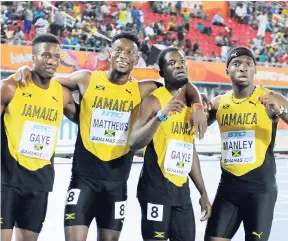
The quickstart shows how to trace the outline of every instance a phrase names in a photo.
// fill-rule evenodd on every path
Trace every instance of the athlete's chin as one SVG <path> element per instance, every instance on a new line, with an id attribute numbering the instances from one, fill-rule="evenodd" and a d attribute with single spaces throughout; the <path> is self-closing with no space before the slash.
<path id="1" fill-rule="evenodd" d="M 187 84 L 188 82 L 187 76 L 186 78 L 178 79 L 177 80 L 177 85 L 179 85 L 181 87 Z"/>
<path id="2" fill-rule="evenodd" d="M 249 86 L 251 83 L 250 82 L 245 80 L 246 81 L 242 80 L 236 80 L 238 81 L 234 81 L 234 84 L 238 86 L 245 87 Z"/>
<path id="3" fill-rule="evenodd" d="M 44 78 L 47 79 L 48 78 L 52 78 L 54 76 L 55 72 L 48 72 L 46 71 L 42 73 L 38 73 Z"/>
<path id="4" fill-rule="evenodd" d="M 116 68 L 116 71 L 121 74 L 126 74 L 130 72 L 131 70 L 128 68 Z"/>

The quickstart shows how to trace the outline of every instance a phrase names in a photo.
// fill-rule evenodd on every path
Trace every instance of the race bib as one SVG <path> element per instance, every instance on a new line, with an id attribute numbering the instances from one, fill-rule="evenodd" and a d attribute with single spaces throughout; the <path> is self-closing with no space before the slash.
<path id="1" fill-rule="evenodd" d="M 247 130 L 243 131 L 233 131 L 225 132 L 221 133 L 222 139 L 222 161 L 224 165 L 240 164 L 244 164 L 255 163 L 256 161 L 255 138 L 255 131 L 253 130 Z"/>
<path id="2" fill-rule="evenodd" d="M 23 130 L 21 138 L 18 152 L 25 156 L 46 160 L 50 160 L 51 156 L 53 155 L 55 142 L 56 141 L 57 127 L 43 124 L 35 123 L 37 122 L 26 121 Z"/>
<path id="3" fill-rule="evenodd" d="M 93 110 L 90 128 L 90 141 L 95 142 L 106 144 L 115 145 L 123 145 L 123 146 L 127 144 L 128 131 L 129 127 L 129 121 L 131 113 L 129 112 L 123 112 L 94 108 Z"/>
<path id="4" fill-rule="evenodd" d="M 114 218 L 117 219 L 121 219 L 125 218 L 126 211 L 126 207 L 127 203 L 126 201 L 118 201 L 120 202 L 115 202 L 115 213 Z"/>
<path id="5" fill-rule="evenodd" d="M 193 159 L 193 144 L 191 143 L 181 141 L 177 140 L 169 140 L 166 152 L 164 164 L 164 168 L 166 172 L 175 175 L 182 176 L 186 176 L 190 173 L 192 165 Z"/>
<path id="6" fill-rule="evenodd" d="M 163 205 L 159 205 L 150 203 L 147 203 L 147 220 L 161 222 L 163 221 L 163 215 L 164 207 Z"/>

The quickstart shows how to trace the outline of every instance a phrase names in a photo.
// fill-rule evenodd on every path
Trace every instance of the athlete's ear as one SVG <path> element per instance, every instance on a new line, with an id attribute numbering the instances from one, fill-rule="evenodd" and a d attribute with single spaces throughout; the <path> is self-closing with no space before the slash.
<path id="1" fill-rule="evenodd" d="M 229 75 L 229 72 L 227 67 L 226 70 L 226 75 Z"/>
<path id="2" fill-rule="evenodd" d="M 135 57 L 134 65 L 137 65 L 141 56 L 142 56 L 141 52 L 140 51 L 137 55 L 136 53 L 136 59 Z"/>
<path id="3" fill-rule="evenodd" d="M 35 57 L 36 56 L 32 55 L 32 60 L 33 64 L 35 61 Z"/>
<path id="4" fill-rule="evenodd" d="M 164 78 L 164 74 L 163 71 L 159 70 L 159 75 L 163 78 Z"/>

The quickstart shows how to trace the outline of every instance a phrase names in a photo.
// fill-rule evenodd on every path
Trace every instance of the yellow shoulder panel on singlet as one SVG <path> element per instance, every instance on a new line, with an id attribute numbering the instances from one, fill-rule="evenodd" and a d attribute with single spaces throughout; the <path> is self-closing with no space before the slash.
<path id="1" fill-rule="evenodd" d="M 42 89 L 38 87 L 32 82 L 25 80 L 26 87 L 22 87 L 18 83 L 14 97 L 5 109 L 4 118 L 4 126 L 7 138 L 9 151 L 12 157 L 22 166 L 31 171 L 34 171 L 51 164 L 50 158 L 51 159 L 55 151 L 59 126 L 61 122 L 63 113 L 63 101 L 62 86 L 55 81 L 51 81 L 48 89 Z"/>
<path id="2" fill-rule="evenodd" d="M 130 127 L 134 116 L 132 112 L 141 100 L 139 89 L 138 82 L 127 82 L 126 84 L 120 85 L 114 84 L 109 81 L 107 77 L 108 72 L 104 71 L 94 71 L 91 76 L 89 85 L 81 101 L 80 114 L 80 132 L 83 144 L 86 149 L 103 161 L 109 161 L 125 155 L 130 150 L 127 142 L 130 132 Z"/>
<path id="3" fill-rule="evenodd" d="M 259 102 L 258 98 L 266 93 L 264 91 L 261 87 L 256 87 L 253 94 L 250 98 L 238 99 L 232 100 L 232 91 L 230 91 L 221 97 L 220 104 L 216 116 L 218 124 L 220 129 L 222 141 L 222 153 L 221 164 L 224 169 L 236 176 L 241 176 L 259 167 L 263 164 L 267 150 L 271 142 L 272 134 L 272 121 L 267 114 L 264 106 Z M 271 92 L 268 88 L 264 90 L 268 93 Z"/>
<path id="4" fill-rule="evenodd" d="M 173 115 L 169 116 L 168 120 L 160 124 L 156 132 L 153 137 L 153 143 L 156 154 L 158 158 L 158 164 L 161 169 L 163 176 L 173 183 L 177 186 L 181 187 L 187 180 L 187 176 L 191 170 L 193 159 L 193 152 L 194 128 L 190 131 L 188 131 L 190 124 L 190 120 L 192 112 L 192 109 L 186 107 L 182 113 L 177 113 Z M 172 97 L 170 93 L 165 87 L 161 87 L 156 90 L 152 93 L 159 101 L 162 109 Z"/>

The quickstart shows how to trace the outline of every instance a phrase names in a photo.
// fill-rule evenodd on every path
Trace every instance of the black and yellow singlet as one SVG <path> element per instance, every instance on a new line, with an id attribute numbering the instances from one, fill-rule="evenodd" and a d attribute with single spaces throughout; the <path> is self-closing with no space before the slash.
<path id="1" fill-rule="evenodd" d="M 259 102 L 258 98 L 264 94 L 264 90 L 260 87 L 256 87 L 251 97 L 246 99 L 235 99 L 232 95 L 232 90 L 221 97 L 220 104 L 216 116 L 218 124 L 220 129 L 222 142 L 221 158 L 222 174 L 221 186 L 234 189 L 257 191 L 264 191 L 275 187 L 275 180 L 276 170 L 273 150 L 277 128 L 277 124 L 271 120 L 267 114 L 264 106 Z"/>
<path id="2" fill-rule="evenodd" d="M 1 175 L 2 184 L 27 189 L 45 191 L 52 191 L 54 179 L 54 169 L 53 164 L 54 154 L 57 142 L 58 129 L 59 129 L 63 114 L 63 101 L 62 86 L 58 83 L 51 80 L 49 88 L 45 90 L 38 87 L 32 82 L 25 80 L 26 87 L 17 86 L 14 97 L 8 105 L 1 119 L 2 124 L 1 129 L 1 139 L 2 143 L 1 158 Z"/>
<path id="3" fill-rule="evenodd" d="M 190 118 L 192 113 L 192 109 L 186 107 L 182 113 L 177 113 L 169 117 L 167 121 L 161 123 L 153 137 L 152 141 L 148 144 L 145 151 L 143 169 L 139 181 L 137 195 L 140 200 L 151 202 L 173 205 L 181 205 L 191 202 L 190 195 L 188 176 L 191 170 L 193 159 L 193 152 L 194 128 L 188 131 L 190 124 Z M 161 87 L 152 93 L 159 101 L 162 109 L 163 109 L 173 95 L 164 87 Z"/>
<path id="4" fill-rule="evenodd" d="M 137 81 L 133 82 L 128 82 L 122 85 L 113 84 L 107 79 L 108 72 L 104 71 L 96 71 L 92 73 L 88 87 L 82 98 L 80 105 L 80 126 L 76 143 L 75 148 L 73 164 L 73 173 L 77 175 L 83 175 L 90 178 L 117 181 L 123 181 L 128 179 L 129 174 L 131 167 L 134 153 L 129 150 L 128 142 L 128 138 L 130 131 L 129 127 L 134 119 L 132 115 L 132 110 L 140 103 L 141 98 Z"/>

